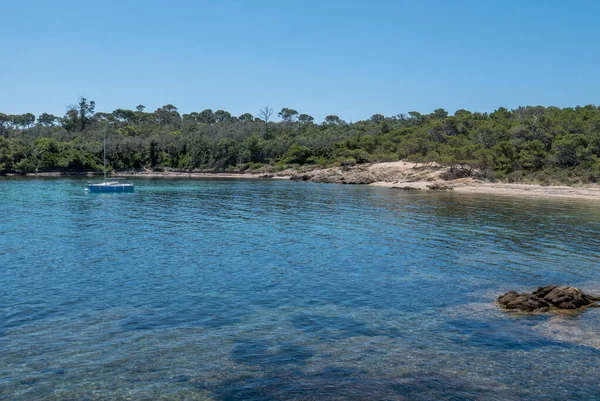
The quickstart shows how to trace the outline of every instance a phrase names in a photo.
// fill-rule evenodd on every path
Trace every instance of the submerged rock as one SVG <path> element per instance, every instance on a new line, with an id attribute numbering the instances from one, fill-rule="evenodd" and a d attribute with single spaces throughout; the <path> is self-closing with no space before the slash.
<path id="1" fill-rule="evenodd" d="M 577 288 L 568 286 L 545 286 L 539 288 L 532 293 L 525 293 L 519 294 L 513 290 L 498 297 L 497 301 L 499 305 L 507 309 L 528 312 L 546 312 L 552 309 L 576 309 L 591 306 L 596 306 L 595 304 L 600 298 L 586 294 L 581 290 Z"/>
<path id="2" fill-rule="evenodd" d="M 407 186 L 399 187 L 393 186 L 389 189 L 395 190 L 412 191 L 416 191 L 420 189 L 412 186 Z"/>
<path id="3" fill-rule="evenodd" d="M 444 184 L 438 183 L 434 183 L 430 185 L 426 185 L 429 190 L 442 191 L 449 190 L 447 191 L 452 191 L 455 189 L 452 187 Z"/>

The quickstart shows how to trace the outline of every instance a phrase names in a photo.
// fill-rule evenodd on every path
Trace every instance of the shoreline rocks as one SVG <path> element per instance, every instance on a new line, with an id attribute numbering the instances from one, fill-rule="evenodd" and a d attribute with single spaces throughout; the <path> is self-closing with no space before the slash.
<path id="1" fill-rule="evenodd" d="M 499 306 L 509 310 L 519 311 L 533 313 L 543 313 L 552 310 L 573 310 L 596 306 L 596 302 L 600 301 L 600 297 L 585 294 L 582 290 L 574 287 L 566 286 L 543 286 L 531 293 L 518 293 L 514 291 L 510 291 L 498 297 L 497 302 Z"/>

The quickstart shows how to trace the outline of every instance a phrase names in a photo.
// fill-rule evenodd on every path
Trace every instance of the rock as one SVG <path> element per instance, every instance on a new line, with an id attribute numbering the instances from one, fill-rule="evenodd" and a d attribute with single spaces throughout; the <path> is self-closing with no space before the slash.
<path id="1" fill-rule="evenodd" d="M 507 309 L 528 312 L 546 312 L 552 309 L 576 309 L 589 306 L 593 306 L 600 298 L 586 294 L 578 288 L 566 286 L 547 286 L 540 287 L 532 293 L 525 293 L 519 294 L 515 291 L 511 291 L 498 297 L 497 301 L 499 305 Z"/>
<path id="2" fill-rule="evenodd" d="M 413 187 L 411 186 L 395 187 L 396 186 L 392 187 L 389 189 L 399 190 L 408 191 L 412 191 L 419 190 L 419 188 Z"/>
<path id="3" fill-rule="evenodd" d="M 540 287 L 535 291 L 532 294 L 543 299 L 560 309 L 575 309 L 593 304 L 595 298 L 584 293 L 578 288 L 566 286 L 547 286 L 543 287 Z"/>
<path id="4" fill-rule="evenodd" d="M 367 175 L 354 175 L 344 179 L 344 183 L 349 184 L 365 185 L 370 184 L 377 181 L 372 177 Z"/>
<path id="5" fill-rule="evenodd" d="M 550 304 L 544 300 L 531 294 L 519 294 L 514 291 L 511 291 L 498 298 L 498 303 L 507 309 L 524 311 L 525 312 L 547 312 L 550 308 Z"/>
<path id="6" fill-rule="evenodd" d="M 433 183 L 435 184 L 427 185 L 427 187 L 431 190 L 448 190 L 452 191 L 455 190 L 451 187 L 440 183 Z"/>
<path id="7" fill-rule="evenodd" d="M 295 173 L 290 176 L 290 180 L 297 181 L 310 181 L 312 177 L 309 175 L 307 174 Z"/>

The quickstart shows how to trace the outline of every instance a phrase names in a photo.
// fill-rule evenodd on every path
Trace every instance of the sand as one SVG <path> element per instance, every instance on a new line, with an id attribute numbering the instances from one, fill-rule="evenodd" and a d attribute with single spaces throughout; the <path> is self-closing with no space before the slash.
<path id="1" fill-rule="evenodd" d="M 429 191 L 431 185 L 442 185 L 447 187 L 454 193 L 495 195 L 506 196 L 595 200 L 600 201 L 600 186 L 596 185 L 584 186 L 552 186 L 491 182 L 482 181 L 472 178 L 463 178 L 452 180 L 445 180 L 441 178 L 448 169 L 434 163 L 426 165 L 403 161 L 394 162 L 376 163 L 342 167 L 332 167 L 328 168 L 308 167 L 297 170 L 290 169 L 276 173 L 264 172 L 230 173 L 182 172 L 171 171 L 163 172 L 152 171 L 120 172 L 115 174 L 119 176 L 134 177 L 197 178 L 233 178 L 256 179 L 278 179 L 327 183 L 352 184 L 358 184 L 401 189 L 408 187 L 416 189 Z"/>

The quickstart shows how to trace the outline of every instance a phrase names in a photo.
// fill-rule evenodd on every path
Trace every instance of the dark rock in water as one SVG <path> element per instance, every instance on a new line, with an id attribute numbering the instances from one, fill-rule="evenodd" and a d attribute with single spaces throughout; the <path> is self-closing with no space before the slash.
<path id="1" fill-rule="evenodd" d="M 391 189 L 396 190 L 413 191 L 419 190 L 420 189 L 415 187 L 409 186 L 405 186 L 403 187 L 391 187 Z"/>
<path id="2" fill-rule="evenodd" d="M 499 305 L 507 309 L 523 311 L 524 312 L 546 312 L 552 309 L 576 309 L 588 306 L 593 306 L 600 298 L 586 294 L 581 290 L 577 288 L 568 286 L 547 286 L 540 287 L 532 293 L 527 293 L 519 294 L 515 291 L 511 291 L 498 297 L 497 301 Z"/>
<path id="3" fill-rule="evenodd" d="M 295 173 L 290 176 L 290 180 L 295 181 L 311 181 L 312 177 L 310 175 L 306 174 L 303 174 Z"/>
<path id="4" fill-rule="evenodd" d="M 566 286 L 546 286 L 544 287 L 540 287 L 535 291 L 532 294 L 543 299 L 560 309 L 575 309 L 593 304 L 598 299 L 584 293 L 578 288 Z"/>
<path id="5" fill-rule="evenodd" d="M 434 183 L 430 185 L 427 185 L 427 188 L 430 190 L 444 191 L 445 190 L 452 191 L 455 189 L 452 187 L 444 184 L 438 183 Z"/>
<path id="6" fill-rule="evenodd" d="M 551 305 L 543 299 L 531 294 L 519 294 L 514 291 L 511 291 L 498 298 L 498 303 L 507 309 L 524 311 L 527 312 L 547 312 Z"/>

